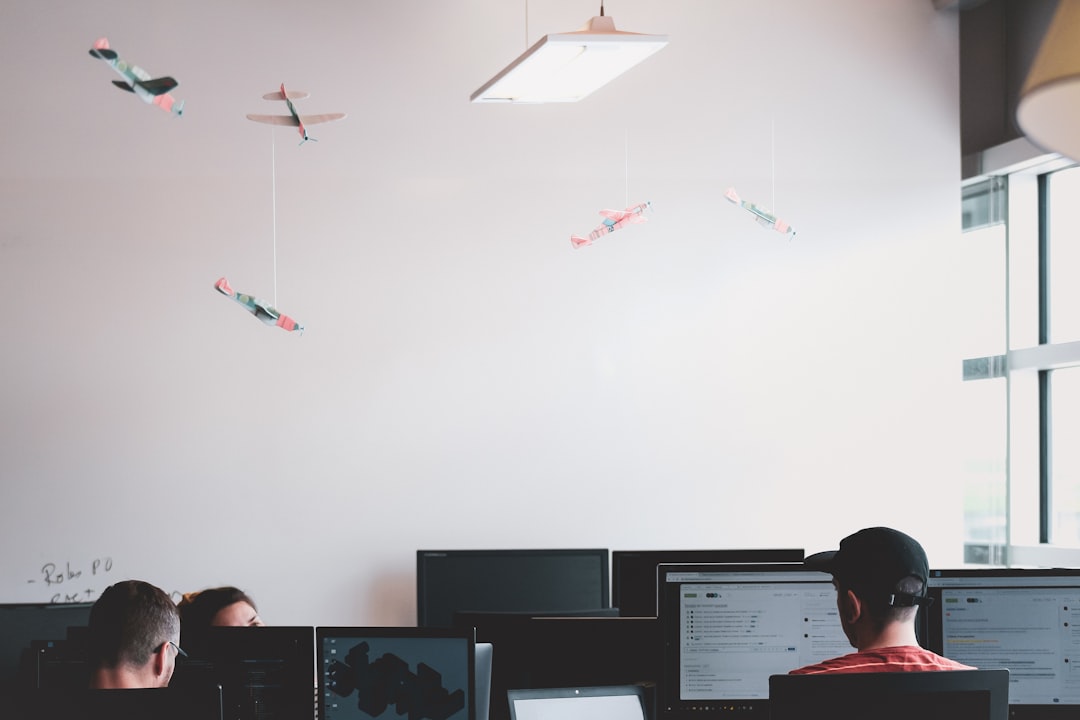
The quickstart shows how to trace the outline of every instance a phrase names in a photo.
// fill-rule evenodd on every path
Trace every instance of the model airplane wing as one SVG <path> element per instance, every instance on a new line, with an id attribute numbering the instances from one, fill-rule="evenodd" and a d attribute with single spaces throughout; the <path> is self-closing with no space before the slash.
<path id="1" fill-rule="evenodd" d="M 306 125 L 312 125 L 334 121 L 342 119 L 347 116 L 345 113 L 325 113 L 327 114 L 305 115 L 299 116 L 300 122 Z"/>
<path id="2" fill-rule="evenodd" d="M 642 223 L 648 219 L 639 211 L 631 210 L 602 210 L 599 214 L 617 223 Z"/>
<path id="3" fill-rule="evenodd" d="M 295 127 L 299 125 L 298 119 L 292 116 L 276 115 L 248 114 L 247 119 L 258 122 L 268 124 L 290 126 Z"/>
<path id="4" fill-rule="evenodd" d="M 172 77 L 165 76 L 165 77 L 140 81 L 137 84 L 152 95 L 160 95 L 168 92 L 178 86 L 178 82 Z"/>
<path id="5" fill-rule="evenodd" d="M 277 100 L 279 101 L 287 99 L 303 99 L 309 97 L 309 93 L 301 91 L 286 91 L 283 93 L 280 90 L 265 94 L 262 97 L 267 100 Z"/>

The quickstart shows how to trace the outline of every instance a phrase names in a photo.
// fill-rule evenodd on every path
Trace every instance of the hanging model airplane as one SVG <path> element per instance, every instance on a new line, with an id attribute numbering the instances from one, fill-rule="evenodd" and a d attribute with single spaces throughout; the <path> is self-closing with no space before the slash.
<path id="1" fill-rule="evenodd" d="M 179 84 L 173 77 L 151 78 L 145 70 L 120 60 L 116 52 L 110 48 L 107 38 L 103 37 L 97 40 L 89 52 L 92 56 L 106 61 L 125 80 L 114 80 L 113 84 L 122 89 L 132 92 L 146 103 L 155 105 L 177 116 L 182 115 L 184 102 L 175 100 L 169 92 Z"/>
<path id="2" fill-rule="evenodd" d="M 275 325 L 289 331 L 299 331 L 302 335 L 304 328 L 291 318 L 281 313 L 276 309 L 258 299 L 246 294 L 234 292 L 226 278 L 222 277 L 215 283 L 214 287 L 223 294 L 233 299 L 267 325 Z"/>
<path id="3" fill-rule="evenodd" d="M 786 222 L 779 220 L 776 216 L 754 204 L 741 200 L 734 188 L 732 187 L 725 192 L 725 197 L 733 203 L 739 205 L 754 215 L 757 222 L 766 227 L 770 227 L 780 233 L 789 235 L 789 240 L 794 237 L 795 232 Z"/>
<path id="4" fill-rule="evenodd" d="M 266 124 L 283 125 L 297 127 L 299 133 L 302 138 L 300 145 L 309 140 L 317 140 L 308 134 L 306 126 L 338 120 L 346 117 L 346 113 L 332 113 L 312 115 L 299 115 L 292 101 L 294 99 L 302 99 L 308 97 L 308 93 L 299 91 L 286 91 L 283 82 L 278 91 L 266 94 L 262 97 L 267 100 L 284 100 L 291 115 L 275 115 L 249 114 L 245 116 L 250 120 Z"/>
<path id="5" fill-rule="evenodd" d="M 651 207 L 651 202 L 648 201 L 629 207 L 624 210 L 601 210 L 600 213 L 604 218 L 601 224 L 594 229 L 587 237 L 572 235 L 570 240 L 573 247 L 578 248 L 588 245 L 604 235 L 611 233 L 627 224 L 638 224 L 648 221 L 643 212 Z"/>

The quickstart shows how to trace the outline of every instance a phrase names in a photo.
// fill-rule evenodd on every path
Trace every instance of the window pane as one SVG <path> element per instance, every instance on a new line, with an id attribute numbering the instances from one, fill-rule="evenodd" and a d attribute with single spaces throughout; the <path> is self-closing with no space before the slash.
<path id="1" fill-rule="evenodd" d="M 1080 546 L 1080 441 L 1080 366 L 1051 371 L 1050 376 L 1051 414 L 1051 505 L 1053 513 L 1051 542 L 1062 545 Z"/>
<path id="2" fill-rule="evenodd" d="M 954 441 L 961 447 L 964 464 L 963 476 L 965 563 L 1000 564 L 1006 540 L 1006 455 L 1007 384 L 1005 378 L 964 381 L 962 389 L 965 411 L 964 422 L 957 425 Z M 1004 353 L 1006 348 L 1006 230 L 1003 224 L 993 224 L 996 218 L 981 217 L 979 212 L 965 214 L 965 226 L 980 228 L 962 233 L 959 240 L 964 267 L 961 300 L 964 321 L 959 340 L 963 357 L 968 359 L 990 357 Z M 965 197 L 965 212 L 969 203 Z"/>
<path id="3" fill-rule="evenodd" d="M 1007 197 L 1008 213 L 1009 312 L 1010 320 L 1009 350 L 1027 348 L 1039 345 L 1039 242 L 1038 181 L 1035 175 L 1014 174 L 1009 176 Z"/>
<path id="4" fill-rule="evenodd" d="M 1050 342 L 1057 343 L 1080 340 L 1080 283 L 1077 279 L 1080 275 L 1080 166 L 1051 174 L 1048 179 L 1049 225 L 1049 278 Z"/>

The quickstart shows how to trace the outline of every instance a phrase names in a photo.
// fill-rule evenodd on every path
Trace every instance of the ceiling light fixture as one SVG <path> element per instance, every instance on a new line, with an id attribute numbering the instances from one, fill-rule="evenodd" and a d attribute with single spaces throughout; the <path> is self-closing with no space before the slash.
<path id="1" fill-rule="evenodd" d="M 574 102 L 582 99 L 664 47 L 668 42 L 667 36 L 616 31 L 613 18 L 605 16 L 602 3 L 600 13 L 578 31 L 546 35 L 469 97 L 473 103 L 529 103 Z"/>
<path id="2" fill-rule="evenodd" d="M 1074 161 L 1080 161 L 1080 0 L 1061 0 L 1040 47 L 1022 90 L 1017 112 L 1017 121 L 1030 140 L 1046 150 L 1056 152 Z"/>

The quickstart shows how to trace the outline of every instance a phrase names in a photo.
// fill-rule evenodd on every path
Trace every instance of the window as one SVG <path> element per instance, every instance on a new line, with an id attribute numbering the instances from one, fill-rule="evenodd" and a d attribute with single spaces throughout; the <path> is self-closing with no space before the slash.
<path id="1" fill-rule="evenodd" d="M 1014 170 L 967 185 L 964 189 L 964 250 L 970 277 L 964 279 L 973 303 L 981 303 L 981 314 L 967 313 L 964 378 L 969 404 L 970 427 L 963 434 L 969 460 L 965 480 L 965 560 L 970 563 L 1053 565 L 1080 565 L 1080 169 L 1052 155 L 1049 164 Z"/>

